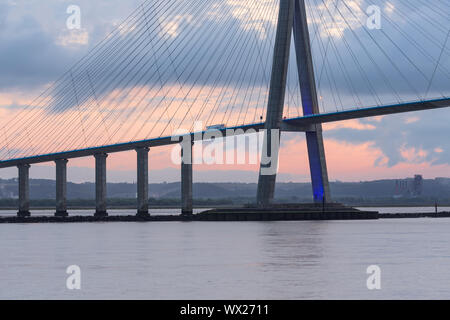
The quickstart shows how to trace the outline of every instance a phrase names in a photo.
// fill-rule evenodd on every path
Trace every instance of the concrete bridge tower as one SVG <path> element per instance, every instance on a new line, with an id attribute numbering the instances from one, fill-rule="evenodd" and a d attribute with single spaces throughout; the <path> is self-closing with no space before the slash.
<path id="1" fill-rule="evenodd" d="M 280 0 L 280 6 L 274 52 L 272 71 L 265 127 L 266 132 L 263 147 L 263 154 L 272 158 L 271 162 L 261 163 L 258 185 L 257 200 L 258 207 L 265 207 L 269 206 L 274 196 L 276 177 L 276 171 L 278 163 L 278 149 L 279 143 L 273 143 L 272 139 L 279 139 L 281 135 L 273 133 L 281 130 L 284 103 L 292 32 L 293 30 L 296 56 L 303 109 L 304 115 L 318 114 L 319 110 L 314 73 L 305 5 L 304 0 Z M 315 124 L 306 134 L 309 161 L 314 201 L 322 203 L 331 201 L 321 124 Z M 270 167 L 275 168 L 275 171 L 266 170 Z"/>

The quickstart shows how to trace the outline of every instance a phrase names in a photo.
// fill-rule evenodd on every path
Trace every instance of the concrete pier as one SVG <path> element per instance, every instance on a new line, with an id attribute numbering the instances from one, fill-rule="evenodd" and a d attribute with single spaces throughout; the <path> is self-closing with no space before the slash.
<path id="1" fill-rule="evenodd" d="M 280 139 L 279 135 L 272 137 L 272 130 L 279 130 L 281 126 L 285 96 L 291 38 L 292 33 L 294 10 L 294 0 L 281 0 L 280 5 L 274 52 L 271 78 L 265 127 L 266 133 L 263 145 L 263 154 L 272 158 L 271 163 L 265 164 L 261 164 L 258 183 L 257 198 L 257 203 L 258 207 L 267 207 L 273 200 L 275 188 L 277 163 L 278 150 L 273 150 L 272 145 L 272 139 Z M 276 170 L 264 170 L 271 167 Z M 276 171 L 272 175 L 271 171 Z M 267 171 L 271 173 L 264 173 Z"/>
<path id="2" fill-rule="evenodd" d="M 181 168 L 181 187 L 182 209 L 182 215 L 189 215 L 193 214 L 193 183 L 192 148 L 193 144 L 191 144 L 189 149 L 185 151 L 184 144 L 182 144 L 182 150 L 181 155 L 182 159 Z"/>
<path id="3" fill-rule="evenodd" d="M 18 217 L 27 217 L 31 215 L 30 212 L 29 186 L 29 172 L 30 164 L 22 164 L 18 165 L 18 169 L 19 179 L 18 183 L 19 185 L 19 206 Z"/>
<path id="4" fill-rule="evenodd" d="M 148 158 L 149 148 L 136 148 L 137 156 L 137 216 L 149 216 L 148 186 Z"/>
<path id="5" fill-rule="evenodd" d="M 107 154 L 101 153 L 103 154 L 95 154 L 95 173 L 96 195 L 96 208 L 95 217 L 103 217 L 108 216 L 106 204 L 106 196 L 107 192 L 106 187 L 106 164 Z"/>
<path id="6" fill-rule="evenodd" d="M 55 216 L 60 217 L 68 217 L 67 206 L 67 167 L 68 159 L 59 159 L 55 160 L 56 168 L 56 211 Z"/>

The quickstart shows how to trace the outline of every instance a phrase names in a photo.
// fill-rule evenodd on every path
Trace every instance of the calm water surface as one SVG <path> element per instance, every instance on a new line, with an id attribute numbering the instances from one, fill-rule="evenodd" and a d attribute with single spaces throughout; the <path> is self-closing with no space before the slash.
<path id="1" fill-rule="evenodd" d="M 237 222 L 184 222 L 45 224 L 0 224 L 0 299 L 226 299 L 339 299 L 362 298 L 387 299 L 450 298 L 450 219 L 393 219 L 374 221 Z M 66 290 L 66 268 L 70 265 L 79 265 L 82 273 L 82 288 L 78 291 Z M 381 290 L 371 291 L 366 288 L 366 267 L 376 264 L 381 268 Z M 158 213 L 173 213 L 168 209 Z M 123 210 L 122 215 L 134 212 Z"/>

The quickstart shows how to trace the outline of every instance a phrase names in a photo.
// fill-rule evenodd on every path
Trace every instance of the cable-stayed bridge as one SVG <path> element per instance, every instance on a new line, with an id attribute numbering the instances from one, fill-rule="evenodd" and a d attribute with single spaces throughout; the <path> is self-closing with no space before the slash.
<path id="1" fill-rule="evenodd" d="M 374 1 L 383 26 L 376 27 L 376 11 L 367 10 L 368 5 L 362 0 L 345 1 L 333 0 L 213 0 L 207 1 L 149 0 L 142 3 L 130 16 L 27 107 L 14 113 L 2 123 L 3 142 L 0 151 L 0 168 L 17 166 L 19 170 L 19 216 L 29 216 L 29 168 L 32 164 L 52 161 L 56 163 L 57 215 L 67 215 L 66 197 L 67 161 L 74 158 L 96 156 L 96 215 L 106 215 L 106 160 L 109 153 L 131 150 L 137 150 L 138 214 L 148 215 L 148 148 L 177 143 L 178 130 L 184 129 L 194 140 L 202 140 L 209 127 L 220 124 L 216 129 L 225 136 L 245 133 L 245 129 L 263 130 L 266 134 L 262 152 L 273 157 L 272 161 L 261 164 L 256 203 L 261 207 L 269 206 L 274 194 L 276 172 L 264 173 L 277 162 L 278 152 L 276 130 L 306 132 L 314 202 L 331 202 L 321 123 L 407 112 L 449 107 L 450 50 L 447 45 L 449 34 L 448 15 L 450 8 L 446 2 L 417 0 L 417 9 L 410 0 Z M 181 165 L 183 213 L 192 213 L 192 160 L 185 156 Z M 192 144 L 183 147 L 183 154 L 192 156 Z M 202 124 L 201 134 L 194 132 L 197 122 Z"/>

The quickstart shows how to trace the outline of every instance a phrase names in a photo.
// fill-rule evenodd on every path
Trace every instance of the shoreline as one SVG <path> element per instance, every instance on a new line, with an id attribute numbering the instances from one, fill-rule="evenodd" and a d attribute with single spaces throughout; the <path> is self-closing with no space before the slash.
<path id="1" fill-rule="evenodd" d="M 369 208 L 413 208 L 417 207 L 422 208 L 435 208 L 435 205 L 366 205 L 351 205 L 352 207 Z M 208 209 L 212 207 L 219 208 L 240 208 L 243 206 L 238 204 L 236 205 L 222 205 L 224 206 L 216 205 L 206 206 L 198 205 L 193 209 Z M 110 206 L 107 210 L 136 210 L 136 206 Z M 155 210 L 164 209 L 180 209 L 180 206 L 171 206 L 149 206 L 149 209 L 157 209 Z M 95 212 L 95 207 L 89 207 L 76 206 L 72 207 L 68 207 L 67 211 L 74 210 L 94 210 Z M 40 210 L 46 210 L 50 211 L 55 210 L 55 207 L 32 207 L 29 209 L 33 211 Z M 17 207 L 0 207 L 0 214 L 2 210 L 6 210 L 10 211 L 17 210 Z M 446 204 L 440 205 L 438 203 L 438 208 L 446 207 L 450 207 L 450 204 Z"/>
<path id="2" fill-rule="evenodd" d="M 386 213 L 380 214 L 376 212 L 340 212 L 314 213 L 310 212 L 300 213 L 279 212 L 275 213 L 235 213 L 231 212 L 227 213 L 210 213 L 206 212 L 204 213 L 189 215 L 160 215 L 138 216 L 133 215 L 97 217 L 91 216 L 70 216 L 66 217 L 44 216 L 16 217 L 18 216 L 4 217 L 0 217 L 0 224 L 49 223 L 84 223 L 125 222 L 192 222 L 196 221 L 215 222 L 230 222 L 281 221 L 326 221 L 349 220 L 369 220 L 392 219 L 442 218 L 450 218 L 450 212 L 426 213 Z"/>
<path id="3" fill-rule="evenodd" d="M 136 210 L 136 207 L 130 206 L 111 206 L 107 208 L 109 209 L 107 210 Z M 162 209 L 177 209 L 181 210 L 180 206 L 149 206 L 149 209 L 159 210 Z M 30 211 L 40 211 L 44 210 L 48 211 L 52 211 L 56 210 L 55 207 L 32 207 L 31 206 Z M 68 211 L 75 210 L 89 210 L 96 211 L 95 207 L 68 207 L 67 209 Z M 17 211 L 17 207 L 0 207 L 0 213 L 1 215 L 1 211 Z M 208 209 L 212 207 L 212 206 L 196 206 L 195 209 Z M 219 206 L 213 206 L 215 207 L 221 207 Z M 229 207 L 231 206 L 227 206 L 225 207 Z"/>

